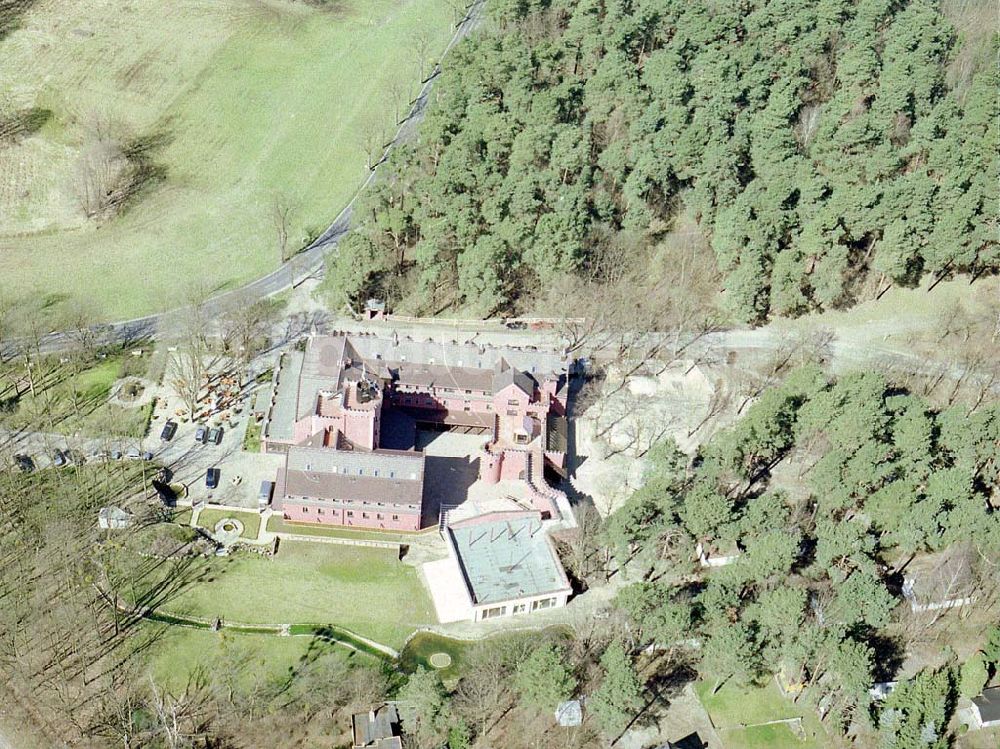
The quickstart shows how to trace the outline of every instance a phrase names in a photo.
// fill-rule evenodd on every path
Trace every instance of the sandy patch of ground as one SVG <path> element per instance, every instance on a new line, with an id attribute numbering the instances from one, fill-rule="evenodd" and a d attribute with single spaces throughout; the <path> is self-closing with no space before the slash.
<path id="1" fill-rule="evenodd" d="M 645 467 L 644 455 L 651 445 L 664 438 L 673 438 L 684 452 L 692 454 L 700 443 L 730 419 L 723 408 L 726 397 L 721 369 L 678 360 L 657 373 L 630 377 L 625 387 L 618 387 L 619 380 L 611 372 L 603 385 L 600 397 L 576 420 L 576 441 L 577 465 L 571 482 L 575 490 L 591 498 L 600 513 L 608 515 L 642 484 Z"/>

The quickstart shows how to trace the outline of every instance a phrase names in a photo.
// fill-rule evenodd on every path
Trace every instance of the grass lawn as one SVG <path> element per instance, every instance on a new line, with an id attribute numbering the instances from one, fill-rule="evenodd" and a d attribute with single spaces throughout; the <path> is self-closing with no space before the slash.
<path id="1" fill-rule="evenodd" d="M 163 611 L 251 624 L 280 624 L 289 623 L 334 624 L 398 649 L 415 628 L 435 621 L 432 605 L 415 569 L 398 561 L 394 551 L 304 542 L 283 542 L 274 558 L 242 553 L 231 557 L 199 560 L 207 573 L 204 579 L 193 583 L 162 607 Z"/>
<path id="2" fill-rule="evenodd" d="M 799 706 L 782 696 L 775 683 L 770 681 L 762 687 L 738 686 L 727 682 L 717 693 L 711 694 L 714 683 L 701 681 L 695 684 L 695 690 L 716 727 L 724 733 L 724 741 L 727 748 L 736 749 L 764 749 L 768 747 L 808 749 L 818 749 L 824 745 L 822 738 L 824 734 L 822 726 L 814 713 Z M 787 725 L 779 724 L 767 726 L 755 725 L 772 721 L 798 718 L 802 718 L 802 724 L 806 739 L 800 739 Z"/>
<path id="3" fill-rule="evenodd" d="M 271 532 L 303 535 L 319 537 L 382 541 L 404 544 L 410 542 L 417 533 L 400 533 L 358 530 L 340 527 L 325 527 L 304 523 L 296 523 L 288 522 L 277 516 L 273 516 L 268 520 L 266 528 Z"/>
<path id="4" fill-rule="evenodd" d="M 710 714 L 715 725 L 721 728 L 727 728 L 761 723 L 774 720 L 798 717 L 803 713 L 796 705 L 782 696 L 774 683 L 769 681 L 764 687 L 739 687 L 726 683 L 716 694 L 710 694 L 714 684 L 710 682 L 697 682 L 695 689 L 704 707 Z"/>
<path id="5" fill-rule="evenodd" d="M 153 676 L 159 684 L 175 690 L 183 690 L 189 677 L 198 667 L 211 668 L 213 663 L 227 657 L 243 660 L 246 664 L 244 681 L 259 677 L 276 680 L 285 677 L 305 660 L 321 655 L 346 659 L 359 659 L 375 664 L 376 660 L 364 654 L 311 637 L 283 637 L 272 635 L 215 632 L 184 627 L 166 627 L 151 649 L 150 668 Z M 148 623 L 151 632 L 158 625 Z"/>
<path id="6" fill-rule="evenodd" d="M 220 520 L 227 518 L 234 518 L 243 523 L 244 528 L 241 538 L 256 539 L 259 533 L 260 525 L 260 517 L 258 513 L 233 510 L 203 509 L 198 516 L 197 525 L 211 531 Z"/>
<path id="7" fill-rule="evenodd" d="M 411 673 L 421 666 L 430 670 L 437 670 L 441 677 L 446 680 L 460 677 L 468 650 L 473 647 L 473 643 L 458 640 L 427 632 L 422 632 L 415 635 L 406 645 L 400 655 L 400 668 L 407 673 Z M 448 667 L 437 669 L 430 663 L 431 656 L 437 653 L 446 653 L 451 659 L 451 663 Z"/>
<path id="8" fill-rule="evenodd" d="M 721 736 L 727 749 L 822 749 L 823 744 L 812 738 L 801 739 L 786 725 L 780 724 L 761 726 L 743 729 L 733 729 L 722 731 Z"/>
<path id="9" fill-rule="evenodd" d="M 10 93 L 17 107 L 47 111 L 40 129 L 16 144 L 0 146 L 0 275 L 6 287 L 49 303 L 84 294 L 105 318 L 120 319 L 176 305 L 187 299 L 193 283 L 207 289 L 231 288 L 273 270 L 280 263 L 273 212 L 277 195 L 291 207 L 288 237 L 292 250 L 320 232 L 347 203 L 366 176 L 365 140 L 387 141 L 421 83 L 416 40 L 426 40 L 425 75 L 451 36 L 454 11 L 445 0 L 354 0 L 325 4 L 286 0 L 177 0 L 167 3 L 156 0 L 67 0 L 30 5 L 17 30 L 0 40 L 0 95 Z M 77 195 L 81 169 L 96 131 L 112 132 L 127 154 L 139 154 L 158 169 L 158 179 L 144 188 L 117 217 L 101 222 L 86 218 Z"/>
<path id="10" fill-rule="evenodd" d="M 21 393 L 15 400 L 12 388 L 0 389 L 0 402 L 6 401 L 0 415 L 0 425 L 10 429 L 27 427 L 65 434 L 80 433 L 87 436 L 113 435 L 139 438 L 146 433 L 152 413 L 152 406 L 122 407 L 107 402 L 115 382 L 126 376 L 141 376 L 145 371 L 145 362 L 122 353 L 109 355 L 104 359 L 76 367 L 69 363 L 60 363 L 48 358 L 36 374 L 35 393 L 33 397 L 25 380 L 21 385 Z M 5 365 L 16 370 L 21 366 L 12 362 Z"/>
<path id="11" fill-rule="evenodd" d="M 254 419 L 250 418 L 243 440 L 242 449 L 247 452 L 259 453 L 261 449 L 261 438 L 262 424 L 258 422 Z"/>
<path id="12" fill-rule="evenodd" d="M 976 730 L 968 731 L 957 738 L 954 746 L 958 749 L 994 749 L 1000 745 L 1000 728 L 992 728 L 994 729 Z"/>

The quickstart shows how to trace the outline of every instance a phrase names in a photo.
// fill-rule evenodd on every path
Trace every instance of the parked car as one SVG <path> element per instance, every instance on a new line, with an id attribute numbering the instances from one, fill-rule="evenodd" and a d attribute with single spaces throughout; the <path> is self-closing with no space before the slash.
<path id="1" fill-rule="evenodd" d="M 213 467 L 207 469 L 205 482 L 207 488 L 213 489 L 218 488 L 220 476 L 220 469 Z"/>
<path id="2" fill-rule="evenodd" d="M 223 427 L 216 427 L 209 430 L 207 437 L 208 442 L 216 445 L 220 445 L 223 435 Z"/>
<path id="3" fill-rule="evenodd" d="M 27 473 L 33 471 L 35 466 L 32 458 L 24 454 L 18 454 L 14 456 L 15 463 L 21 472 Z"/>
<path id="4" fill-rule="evenodd" d="M 141 453 L 141 459 L 144 461 L 152 461 L 154 457 L 153 452 L 146 450 Z"/>
<path id="5" fill-rule="evenodd" d="M 90 456 L 90 460 L 93 462 L 105 462 L 109 460 L 111 456 L 109 452 L 105 450 L 94 451 Z"/>
<path id="6" fill-rule="evenodd" d="M 111 460 L 122 460 L 123 454 L 121 450 L 116 449 L 111 452 Z"/>
<path id="7" fill-rule="evenodd" d="M 175 436 L 177 429 L 177 423 L 168 420 L 164 425 L 161 431 L 160 436 L 161 441 L 168 442 Z"/>
<path id="8" fill-rule="evenodd" d="M 140 457 L 140 451 L 138 447 L 130 447 L 126 453 L 126 458 L 130 460 L 138 460 Z"/>
<path id="9" fill-rule="evenodd" d="M 52 454 L 52 458 L 53 464 L 57 467 L 62 467 L 68 464 L 68 460 L 65 453 L 61 450 L 57 449 Z"/>
<path id="10" fill-rule="evenodd" d="M 208 433 L 208 428 L 203 425 L 199 425 L 196 430 L 194 438 L 196 442 L 203 444 L 206 440 Z"/>

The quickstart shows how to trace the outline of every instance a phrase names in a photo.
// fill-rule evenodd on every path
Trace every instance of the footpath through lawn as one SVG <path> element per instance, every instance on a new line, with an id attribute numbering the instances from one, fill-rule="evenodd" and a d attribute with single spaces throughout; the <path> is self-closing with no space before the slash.
<path id="1" fill-rule="evenodd" d="M 161 607 L 161 612 L 250 624 L 333 624 L 397 649 L 415 628 L 435 622 L 433 608 L 414 568 L 398 561 L 395 550 L 290 541 L 280 543 L 278 552 L 273 558 L 244 552 L 230 557 L 199 560 L 206 573 Z"/>
<path id="2" fill-rule="evenodd" d="M 253 681 L 280 680 L 307 661 L 321 655 L 334 657 L 348 661 L 362 661 L 377 663 L 371 656 L 314 638 L 296 637 L 279 637 L 272 635 L 217 632 L 181 627 L 167 627 L 157 639 L 151 650 L 151 668 L 158 683 L 179 691 L 183 690 L 192 674 L 199 668 L 226 668 L 236 672 L 237 685 L 246 687 Z"/>

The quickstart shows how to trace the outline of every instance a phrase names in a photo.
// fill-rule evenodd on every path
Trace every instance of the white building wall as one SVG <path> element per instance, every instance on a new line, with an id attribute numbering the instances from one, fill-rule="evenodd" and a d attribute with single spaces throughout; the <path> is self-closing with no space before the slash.
<path id="1" fill-rule="evenodd" d="M 489 604 L 474 606 L 474 621 L 484 621 L 490 619 L 517 615 L 528 614 L 539 611 L 566 606 L 571 591 L 561 591 L 542 595 Z"/>

